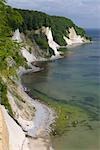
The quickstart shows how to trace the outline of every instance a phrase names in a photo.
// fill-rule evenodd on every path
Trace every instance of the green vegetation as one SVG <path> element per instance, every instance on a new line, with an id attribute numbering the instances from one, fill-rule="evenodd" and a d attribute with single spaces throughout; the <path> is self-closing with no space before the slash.
<path id="1" fill-rule="evenodd" d="M 19 12 L 13 9 L 9 6 L 7 6 L 6 11 L 6 15 L 7 21 L 9 26 L 13 31 L 16 30 L 16 26 L 18 28 L 22 25 L 23 21 L 23 19 Z"/>
<path id="2" fill-rule="evenodd" d="M 64 17 L 52 16 L 49 15 L 41 12 L 28 10 L 14 9 L 13 10 L 10 6 L 6 6 L 6 9 L 4 3 L 3 4 L 5 9 L 3 10 L 4 14 L 2 17 L 3 19 L 4 17 L 3 25 L 4 25 L 6 21 L 6 25 L 7 24 L 3 30 L 3 34 L 4 32 L 5 34 L 4 30 L 8 31 L 10 31 L 5 33 L 9 35 L 8 36 L 12 35 L 11 34 L 11 31 L 13 31 L 18 28 L 20 29 L 20 31 L 25 33 L 26 36 L 29 30 L 30 31 L 28 37 L 30 36 L 31 41 L 33 41 L 34 40 L 38 46 L 42 49 L 45 57 L 50 57 L 52 53 L 51 49 L 49 49 L 49 47 L 46 36 L 41 32 L 37 34 L 35 34 L 35 30 L 37 30 L 42 29 L 40 28 L 44 26 L 46 27 L 50 27 L 52 31 L 54 39 L 59 45 L 64 46 L 66 45 L 66 43 L 64 39 L 63 40 L 63 36 L 68 36 L 68 29 L 72 27 L 76 30 L 77 34 L 78 34 L 87 38 L 88 39 L 89 39 L 86 35 L 85 31 L 81 28 L 77 26 L 69 19 Z M 60 49 L 61 51 L 63 50 L 61 49 Z M 51 52 L 50 54 L 48 53 Z"/>
<path id="3" fill-rule="evenodd" d="M 17 13 L 15 12 L 16 15 L 13 15 L 14 10 L 10 7 L 4 4 L 6 3 L 2 0 L 0 0 L 0 9 L 1 7 L 0 14 L 0 18 L 2 18 L 1 22 L 0 23 L 0 73 L 4 75 L 8 75 L 8 78 L 11 74 L 13 77 L 13 73 L 15 74 L 16 67 L 17 69 L 20 65 L 24 65 L 25 63 L 25 62 L 19 50 L 20 50 L 20 45 L 17 43 L 11 40 L 10 35 L 11 37 L 11 32 L 12 32 L 10 24 L 12 19 L 13 23 L 13 25 L 15 24 L 19 25 L 22 21 L 20 14 L 18 15 L 18 11 Z M 11 59 L 12 59 L 12 63 L 10 65 L 10 60 L 8 64 L 8 58 Z M 12 15 L 14 16 L 11 16 Z"/>
<path id="4" fill-rule="evenodd" d="M 36 42 L 40 47 L 42 49 L 47 50 L 49 47 L 46 36 L 42 33 L 40 34 L 34 34 L 34 38 Z"/>
<path id="5" fill-rule="evenodd" d="M 11 26 L 12 22 L 14 26 L 19 25 L 21 22 L 22 24 L 22 19 L 19 13 L 15 11 L 10 7 L 6 5 L 4 0 L 0 0 L 0 103 L 5 106 L 5 107 L 8 111 L 11 116 L 13 116 L 12 110 L 8 100 L 7 97 L 7 88 L 6 83 L 3 82 L 3 77 L 8 80 L 12 75 L 12 77 L 17 76 L 16 74 L 16 70 L 19 66 L 26 65 L 24 58 L 21 56 L 20 49 L 20 45 L 17 43 L 11 40 L 11 36 L 12 32 Z"/>
<path id="6" fill-rule="evenodd" d="M 53 33 L 54 40 L 60 45 L 63 46 L 67 45 L 66 44 L 65 40 L 63 38 L 64 34 L 66 36 L 68 36 L 68 29 L 72 27 L 74 27 L 74 28 L 79 35 L 86 37 L 86 35 L 85 31 L 81 28 L 77 26 L 69 19 L 64 17 L 52 16 L 49 15 L 41 12 L 36 11 L 24 10 L 19 9 L 15 9 L 15 11 L 18 11 L 22 17 L 23 22 L 21 26 L 20 27 L 20 31 L 24 32 L 24 33 L 28 30 L 32 31 L 33 30 L 37 30 L 44 26 L 46 27 L 50 27 Z M 39 45 L 40 43 L 41 47 L 44 45 L 42 40 L 42 43 L 41 40 L 40 40 L 35 37 L 36 42 L 38 40 L 39 40 Z M 45 44 L 45 41 L 48 39 L 43 38 Z M 17 29 L 20 26 L 16 26 Z"/>
<path id="7" fill-rule="evenodd" d="M 17 68 L 21 65 L 24 65 L 25 63 L 25 61 L 23 57 L 22 58 L 20 51 L 19 53 L 20 46 L 19 44 L 13 41 L 9 38 L 5 38 L 5 36 L 2 40 L 1 42 L 0 40 L 0 71 L 2 74 L 4 70 L 5 72 L 5 68 L 8 73 L 9 71 L 9 75 L 7 76 L 11 75 L 13 76 L 12 72 L 10 71 Z M 7 61 L 8 58 L 11 58 L 12 59 L 12 63 L 10 65 Z"/>
<path id="8" fill-rule="evenodd" d="M 45 56 L 46 57 L 52 57 L 50 56 L 54 55 L 54 51 L 50 48 L 48 44 L 46 35 L 45 34 L 41 32 L 40 34 L 34 34 L 34 36 L 33 36 L 38 46 L 42 49 L 43 49 L 43 50 L 45 53 L 44 52 Z"/>
<path id="9" fill-rule="evenodd" d="M 13 116 L 13 113 L 10 105 L 7 97 L 7 89 L 6 85 L 2 82 L 0 80 L 0 101 L 1 105 L 4 105 L 6 109 L 7 109 L 9 114 L 12 116 Z"/>
<path id="10" fill-rule="evenodd" d="M 86 37 L 86 35 L 85 31 L 81 28 L 77 27 L 70 19 L 63 17 L 51 16 L 41 12 L 35 11 L 24 10 L 18 9 L 14 9 L 9 6 L 6 5 L 4 0 L 0 0 L 0 78 L 0 103 L 5 106 L 8 110 L 9 114 L 13 116 L 12 110 L 7 98 L 7 88 L 6 83 L 3 82 L 3 77 L 7 80 L 11 77 L 15 77 L 17 76 L 16 71 L 17 70 L 19 66 L 25 66 L 26 68 L 26 63 L 20 52 L 21 43 L 17 43 L 11 40 L 11 37 L 14 30 L 18 28 L 27 35 L 28 32 L 32 43 L 34 40 L 40 48 L 41 49 L 43 49 L 43 53 L 44 51 L 46 57 L 50 57 L 54 53 L 52 49 L 50 48 L 49 47 L 46 36 L 41 32 L 40 31 L 37 35 L 35 31 L 35 30 L 39 30 L 40 28 L 44 26 L 46 27 L 50 27 L 52 31 L 54 39 L 57 43 L 64 46 L 66 44 L 63 38 L 64 35 L 68 37 L 68 30 L 70 27 L 74 27 L 77 33 L 78 34 Z M 79 115 L 83 114 L 80 109 L 75 107 L 68 104 L 61 104 L 60 102 L 56 101 L 55 102 L 51 100 L 52 99 L 46 96 L 36 91 L 35 90 L 35 94 L 37 94 L 40 99 L 44 100 L 44 102 L 54 109 L 57 113 L 58 117 L 56 120 L 56 125 L 54 128 L 53 134 L 62 134 L 62 133 L 69 124 L 73 126 L 76 126 L 78 120 L 79 122 Z M 65 47 L 60 49 L 60 51 L 66 51 Z"/>
<path id="11" fill-rule="evenodd" d="M 53 24 L 52 24 L 51 28 L 53 33 L 54 39 L 56 42 L 62 46 L 65 46 L 66 44 L 65 40 L 63 38 L 64 34 L 66 36 L 68 36 L 68 30 L 70 27 L 74 27 L 76 25 L 69 19 L 64 17 L 52 16 L 51 16 Z"/>

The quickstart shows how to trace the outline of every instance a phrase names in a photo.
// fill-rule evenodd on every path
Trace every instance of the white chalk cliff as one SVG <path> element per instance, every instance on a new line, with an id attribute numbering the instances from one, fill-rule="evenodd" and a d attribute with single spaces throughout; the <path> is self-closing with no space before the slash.
<path id="1" fill-rule="evenodd" d="M 42 32 L 46 35 L 48 42 L 49 47 L 52 48 L 53 52 L 54 50 L 54 55 L 52 55 L 50 59 L 54 59 L 62 57 L 60 56 L 61 52 L 58 51 L 58 50 L 60 47 L 60 45 L 55 42 L 53 38 L 52 32 L 50 27 L 42 27 Z M 69 32 L 68 37 L 65 36 L 63 37 L 66 42 L 67 45 L 80 44 L 88 42 L 85 37 L 81 37 L 79 34 L 78 36 L 73 26 L 72 28 L 69 28 Z M 28 63 L 31 63 L 35 61 L 42 60 L 44 59 L 42 58 L 40 59 L 39 57 L 37 58 L 34 53 L 29 51 L 29 46 L 27 45 L 28 46 L 23 46 L 21 49 L 22 56 L 26 59 Z M 11 38 L 14 40 L 18 42 L 18 43 L 23 42 L 22 34 L 18 31 L 20 30 L 18 28 L 14 33 L 13 37 Z"/>
<path id="2" fill-rule="evenodd" d="M 14 40 L 18 42 L 22 42 L 22 41 L 19 30 L 18 28 L 17 31 L 16 29 L 13 35 L 12 40 Z"/>
<path id="3" fill-rule="evenodd" d="M 86 42 L 86 40 L 85 37 L 82 37 L 79 35 L 77 35 L 75 29 L 73 27 L 72 28 L 69 28 L 69 34 L 68 37 L 64 36 L 64 39 L 66 41 L 67 45 L 72 45 L 72 44 L 80 44 Z M 69 38 L 68 37 L 69 37 Z"/>
<path id="4" fill-rule="evenodd" d="M 53 49 L 54 51 L 55 56 L 59 56 L 61 54 L 56 50 L 61 46 L 57 44 L 53 39 L 53 37 L 51 29 L 48 27 L 42 27 L 42 30 L 45 34 L 47 36 L 49 47 Z"/>
<path id="5" fill-rule="evenodd" d="M 25 138 L 25 134 L 22 129 L 12 118 L 12 116 L 11 118 L 9 114 L 8 114 L 6 109 L 2 106 L 1 109 L 2 107 L 3 117 L 4 115 L 5 123 L 6 123 L 9 134 L 9 147 L 6 149 L 6 147 L 2 147 L 4 148 L 1 150 L 9 150 L 7 149 L 12 150 L 22 150 L 20 149 L 24 150 L 22 149 L 29 150 L 28 143 L 28 141 L 26 137 Z"/>
<path id="6" fill-rule="evenodd" d="M 36 58 L 32 52 L 31 54 L 28 50 L 28 46 L 27 48 L 22 47 L 21 50 L 22 56 L 26 59 L 28 63 L 30 63 L 37 60 L 36 59 Z M 15 31 L 12 37 L 12 40 L 19 42 L 18 43 L 23 41 L 21 38 L 21 32 L 20 34 L 19 29 L 15 30 Z"/>
<path id="7" fill-rule="evenodd" d="M 26 49 L 23 47 L 22 46 L 21 52 L 23 56 L 27 61 L 27 62 L 32 63 L 30 62 L 36 61 L 36 57 L 32 54 L 34 53 L 31 53 Z"/>

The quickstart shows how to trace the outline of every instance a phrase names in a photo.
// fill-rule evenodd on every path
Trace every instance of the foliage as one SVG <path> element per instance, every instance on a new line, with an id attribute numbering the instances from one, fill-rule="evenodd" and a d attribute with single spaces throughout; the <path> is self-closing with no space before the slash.
<path id="1" fill-rule="evenodd" d="M 6 8 L 6 14 L 7 20 L 9 27 L 10 27 L 14 30 L 17 28 L 15 27 L 19 28 L 23 22 L 23 19 L 19 12 L 15 10 L 9 6 Z"/>
<path id="2" fill-rule="evenodd" d="M 15 42 L 10 39 L 5 37 L 6 38 L 0 39 L 0 72 L 7 76 L 11 76 L 10 75 L 12 76 L 16 74 L 16 73 L 15 69 L 22 65 L 24 66 L 25 62 L 24 58 L 22 57 L 20 51 L 19 53 L 20 46 L 19 44 Z M 8 64 L 6 60 L 8 59 L 6 58 L 8 58 L 11 57 L 15 63 L 15 65 L 11 67 L 12 66 L 8 66 Z M 5 74 L 3 73 L 4 71 L 5 73 Z M 6 68 L 6 73 L 5 71 Z"/>
<path id="3" fill-rule="evenodd" d="M 0 81 L 0 102 L 2 106 L 3 104 L 8 111 L 8 112 L 12 117 L 13 115 L 13 113 L 10 105 L 7 97 L 7 89 L 6 85 L 2 82 L 1 83 L 1 78 Z"/>
<path id="4" fill-rule="evenodd" d="M 10 78 L 10 76 L 16 76 L 16 70 L 20 65 L 24 65 L 25 63 L 25 61 L 21 55 L 19 49 L 20 51 L 20 45 L 17 43 L 11 40 L 10 35 L 11 37 L 12 30 L 11 28 L 15 29 L 14 28 L 15 26 L 19 26 L 22 22 L 22 18 L 18 12 L 13 10 L 14 9 L 6 5 L 4 0 L 0 0 L 0 76 L 6 77 L 6 79 Z M 3 83 L 1 77 L 0 79 L 0 103 L 5 106 L 6 109 L 8 110 L 9 114 L 13 116 L 12 110 L 8 100 L 7 97 L 7 89 L 6 84 Z M 10 62 L 11 59 L 12 62 Z M 9 60 L 9 63 L 8 61 Z"/>
<path id="5" fill-rule="evenodd" d="M 21 46 L 17 43 L 11 40 L 10 36 L 12 31 L 11 28 L 13 27 L 14 30 L 15 26 L 19 26 L 22 22 L 22 18 L 20 14 L 12 8 L 9 6 L 5 5 L 5 2 L 2 0 L 0 0 L 0 20 L 1 18 L 0 23 L 0 72 L 3 73 L 4 71 L 6 76 L 8 73 L 8 76 L 11 75 L 15 74 L 15 68 L 16 68 L 21 65 L 24 65 L 25 61 L 21 55 L 20 50 L 19 52 L 20 47 Z M 15 62 L 15 66 L 12 67 L 12 68 L 8 66 L 7 61 L 6 61 L 9 56 L 12 57 L 12 58 Z M 5 71 L 6 69 L 6 73 Z"/>
<path id="6" fill-rule="evenodd" d="M 25 33 L 34 45 L 35 45 L 35 43 L 39 46 L 43 53 L 43 57 L 47 57 L 45 58 L 50 57 L 53 55 L 54 55 L 54 51 L 49 47 L 46 35 L 44 33 L 43 34 L 41 30 L 37 31 L 37 33 L 33 30 L 31 31 L 26 31 L 26 33 Z M 31 52 L 31 49 L 30 50 Z"/>
<path id="7" fill-rule="evenodd" d="M 86 34 L 85 30 L 77 26 L 75 26 L 76 33 L 79 35 L 83 36 L 87 35 Z"/>
<path id="8" fill-rule="evenodd" d="M 33 36 L 36 42 L 39 46 L 40 48 L 45 50 L 46 48 L 46 51 L 49 47 L 46 36 L 45 35 L 41 33 L 42 34 L 34 34 L 34 36 Z"/>
<path id="9" fill-rule="evenodd" d="M 63 37 L 65 34 L 67 37 L 68 33 L 66 32 L 70 27 L 74 26 L 74 23 L 69 19 L 64 17 L 52 16 L 50 17 L 52 17 L 52 21 L 53 23 L 51 27 L 53 34 L 54 40 L 62 46 L 62 45 L 65 46 L 66 44 L 65 39 L 64 41 Z"/>
<path id="10" fill-rule="evenodd" d="M 65 52 L 67 51 L 67 47 L 63 48 L 59 48 L 58 51 Z"/>
<path id="11" fill-rule="evenodd" d="M 59 45 L 64 46 L 66 45 L 66 43 L 64 39 L 63 38 L 64 34 L 66 36 L 68 36 L 68 29 L 72 27 L 76 30 L 77 34 L 81 35 L 82 36 L 86 36 L 86 35 L 85 31 L 81 28 L 77 26 L 69 19 L 64 17 L 52 16 L 49 15 L 41 12 L 36 11 L 24 10 L 18 9 L 14 9 L 19 12 L 23 19 L 23 22 L 21 26 L 20 25 L 20 29 L 23 33 L 24 32 L 28 30 L 35 30 L 39 29 L 43 26 L 47 27 L 51 27 L 51 31 L 52 29 L 54 39 Z M 43 43 L 43 41 L 39 40 L 39 43 Z M 18 26 L 15 27 L 18 28 Z"/>
<path id="12" fill-rule="evenodd" d="M 8 26 L 7 25 L 6 11 L 7 6 L 5 5 L 4 0 L 0 0 L 0 38 L 3 36 L 8 36 L 10 32 L 10 30 Z"/>
<path id="13" fill-rule="evenodd" d="M 54 50 L 51 49 L 53 48 L 49 48 L 49 53 L 51 58 L 52 55 L 55 55 Z"/>
<path id="14" fill-rule="evenodd" d="M 14 9 L 9 6 L 6 5 L 4 0 L 0 0 L 0 73 L 1 77 L 2 75 L 8 78 L 16 75 L 16 69 L 20 66 L 26 66 L 26 64 L 24 59 L 21 55 L 20 51 L 20 47 L 21 45 L 11 40 L 12 31 L 13 31 L 18 28 L 20 28 L 20 32 L 21 31 L 25 33 L 28 31 L 33 31 L 39 29 L 44 26 L 47 27 L 51 27 L 53 34 L 54 39 L 58 44 L 62 45 L 66 45 L 65 40 L 64 42 L 63 35 L 68 36 L 68 30 L 70 27 L 74 27 L 77 33 L 78 34 L 86 37 L 86 34 L 84 30 L 76 26 L 70 19 L 63 17 L 51 16 L 41 12 L 35 11 L 16 9 Z M 53 51 L 49 46 L 46 37 L 41 31 L 40 34 L 32 34 L 30 39 L 34 38 L 35 42 L 39 45 L 40 48 L 44 50 L 46 56 L 48 57 L 55 53 Z M 67 122 L 66 121 L 65 116 L 67 112 L 67 110 L 65 110 L 64 106 L 59 106 L 59 108 L 58 109 L 57 103 L 53 104 L 53 105 L 47 101 L 49 105 L 53 107 L 57 112 L 58 114 L 57 127 L 55 128 L 56 132 L 60 133 L 60 127 L 65 128 Z M 5 84 L 0 81 L 0 96 L 1 104 L 5 106 L 8 110 L 10 115 L 13 115 L 10 104 L 9 103 L 6 94 L 7 96 L 7 88 Z M 10 56 L 10 59 L 14 61 L 14 63 L 9 65 L 7 61 Z M 43 97 L 44 101 L 47 98 Z M 59 112 L 61 112 L 61 116 Z M 63 49 L 58 49 L 61 50 Z M 65 50 L 64 48 L 63 51 Z"/>

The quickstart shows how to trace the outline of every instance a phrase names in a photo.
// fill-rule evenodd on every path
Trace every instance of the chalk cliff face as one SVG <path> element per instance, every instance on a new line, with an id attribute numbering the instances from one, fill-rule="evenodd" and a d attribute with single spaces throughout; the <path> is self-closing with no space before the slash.
<path id="1" fill-rule="evenodd" d="M 2 149 L 1 148 L 0 146 L 0 150 L 19 150 L 23 149 L 28 150 L 29 150 L 28 146 L 28 142 L 23 131 L 19 125 L 12 119 L 13 118 L 9 116 L 6 109 L 3 107 L 2 106 L 3 117 L 4 115 L 3 120 L 4 118 L 4 123 L 6 123 L 6 125 L 4 124 L 5 127 L 7 124 L 7 128 L 6 130 L 3 126 L 4 130 L 3 131 L 6 136 L 4 136 L 6 137 L 2 139 L 5 140 L 6 143 L 2 143 L 3 145 Z M 8 139 L 9 137 L 9 143 L 8 141 L 7 137 Z M 9 132 L 9 136 L 8 134 Z"/>
<path id="2" fill-rule="evenodd" d="M 5 121 L 3 113 L 1 108 L 1 104 L 0 107 L 0 150 L 9 150 L 9 135 L 7 127 Z"/>
<path id="3" fill-rule="evenodd" d="M 22 47 L 21 51 L 23 56 L 27 61 L 27 62 L 32 63 L 30 62 L 36 61 L 36 57 L 26 49 Z"/>
<path id="4" fill-rule="evenodd" d="M 21 49 L 22 56 L 25 58 L 28 63 L 31 63 L 35 61 L 48 60 L 43 56 L 44 50 L 41 51 L 39 47 L 37 50 L 38 44 L 37 47 L 33 43 L 33 46 L 31 46 L 28 44 L 24 45 L 23 45 Z M 35 33 L 41 34 L 41 32 L 46 36 L 47 40 L 48 46 L 53 50 L 54 54 L 53 53 L 50 59 L 60 58 L 61 56 L 60 57 L 61 52 L 57 50 L 61 47 L 58 43 L 57 44 L 54 40 L 54 39 L 51 28 L 49 27 L 43 27 L 40 29 L 35 31 Z M 64 35 L 63 37 L 66 43 L 66 47 L 68 45 L 79 44 L 85 43 L 90 41 L 85 38 L 86 37 L 81 37 L 79 34 L 78 36 L 74 28 L 74 27 L 70 27 L 68 31 L 65 32 L 70 34 L 67 35 L 66 33 L 67 36 Z M 13 33 L 12 40 L 18 41 L 16 42 L 20 43 L 25 43 L 24 39 L 25 37 L 23 39 L 22 33 L 19 32 L 19 29 L 17 29 L 16 31 L 15 29 L 14 35 Z M 30 52 L 30 48 L 35 49 L 31 51 Z M 49 53 L 49 51 L 47 48 L 47 53 Z M 33 38 L 34 40 L 34 36 L 33 34 Z M 38 55 L 35 54 L 38 53 Z"/>
<path id="5" fill-rule="evenodd" d="M 14 40 L 18 42 L 22 42 L 22 40 L 20 34 L 19 29 L 16 29 L 12 38 L 12 40 Z"/>
<path id="6" fill-rule="evenodd" d="M 36 61 L 36 56 L 35 58 L 34 54 L 29 52 L 28 47 L 24 48 L 22 45 L 21 51 L 22 55 L 26 60 L 26 61 L 30 63 L 34 61 Z M 20 34 L 19 29 L 16 29 L 12 37 L 12 40 L 19 42 L 17 43 L 23 42 L 23 39 L 21 37 L 21 32 Z"/>
<path id="7" fill-rule="evenodd" d="M 51 48 L 54 50 L 54 54 L 57 56 L 61 54 L 56 50 L 61 46 L 57 44 L 53 39 L 53 37 L 51 29 L 48 27 L 43 27 L 43 29 L 42 27 L 43 31 L 47 37 L 49 46 Z"/>
<path id="8" fill-rule="evenodd" d="M 51 16 L 42 12 L 18 9 L 13 9 L 16 10 L 18 12 L 23 21 L 19 24 L 15 24 L 14 28 L 12 24 L 10 24 L 10 25 L 13 30 L 17 29 L 14 34 L 12 38 L 14 40 L 15 40 L 20 43 L 20 42 L 23 43 L 24 38 L 23 40 L 22 34 L 23 34 L 25 39 L 28 46 L 28 48 L 25 46 L 23 46 L 22 53 L 23 57 L 29 62 L 41 60 L 46 60 L 54 58 L 59 58 L 62 53 L 64 52 L 64 48 L 66 48 L 66 45 L 81 44 L 90 41 L 86 39 L 90 39 L 86 34 L 86 32 L 82 28 L 77 26 L 73 21 L 68 18 L 56 16 Z M 31 46 L 29 41 L 29 40 L 31 41 Z M 25 40 L 24 43 L 25 45 Z M 32 50 L 29 49 L 31 48 Z M 20 33 L 21 31 L 21 35 Z"/>
<path id="9" fill-rule="evenodd" d="M 69 28 L 69 33 L 68 37 L 64 36 L 64 40 L 65 40 L 67 45 L 80 44 L 87 42 L 88 42 L 85 37 L 81 37 L 80 35 L 77 35 L 75 30 L 72 26 L 72 28 Z"/>
<path id="10" fill-rule="evenodd" d="M 51 29 L 48 27 L 42 27 L 42 32 L 46 35 L 49 47 L 54 51 L 54 56 L 53 56 L 50 58 L 60 57 L 60 54 L 57 49 L 61 46 L 57 44 L 53 39 L 53 37 Z M 35 61 L 45 60 L 47 59 L 43 58 L 42 57 L 38 55 L 38 56 L 39 57 L 35 56 L 35 52 L 32 51 L 31 53 L 29 50 L 29 45 L 25 46 L 22 46 L 21 51 L 22 55 L 26 60 L 28 63 L 31 63 Z M 12 40 L 14 40 L 18 42 L 19 43 L 23 43 L 24 41 L 22 36 L 20 32 L 19 33 L 19 29 L 16 29 L 12 37 Z M 35 50 L 35 45 L 34 48 Z"/>

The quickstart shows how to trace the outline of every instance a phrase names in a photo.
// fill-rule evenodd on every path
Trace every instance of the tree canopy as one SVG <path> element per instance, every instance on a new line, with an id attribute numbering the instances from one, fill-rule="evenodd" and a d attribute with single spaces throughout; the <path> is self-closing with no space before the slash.
<path id="1" fill-rule="evenodd" d="M 74 27 L 75 31 L 76 29 L 77 34 L 81 35 L 82 36 L 86 36 L 86 35 L 85 31 L 81 28 L 75 25 L 70 19 L 63 17 L 55 16 L 51 16 L 47 14 L 42 12 L 29 10 L 15 9 L 15 11 L 18 11 L 22 17 L 23 18 L 23 22 L 21 26 L 20 27 L 20 31 L 25 32 L 27 30 L 35 30 L 39 29 L 43 26 L 47 27 L 51 27 L 53 34 L 54 39 L 58 44 L 62 45 L 66 45 L 66 43 L 64 39 L 63 38 L 64 34 L 66 37 L 68 34 L 68 30 L 70 27 Z M 18 27 L 17 25 L 16 28 Z"/>
<path id="2" fill-rule="evenodd" d="M 6 61 L 9 56 L 13 58 L 16 63 L 16 67 L 22 63 L 24 61 L 20 61 L 24 59 L 22 58 L 20 53 L 19 52 L 20 47 L 19 44 L 11 40 L 12 28 L 13 30 L 16 26 L 20 26 L 22 23 L 22 18 L 18 11 L 16 11 L 12 8 L 9 6 L 7 6 L 5 0 L 0 0 L 0 73 L 4 71 L 4 73 L 6 69 L 7 70 L 6 72 L 7 74 L 14 73 L 14 68 L 12 68 L 12 73 L 11 71 L 11 67 L 7 68 L 8 67 L 7 65 L 7 61 Z"/>

